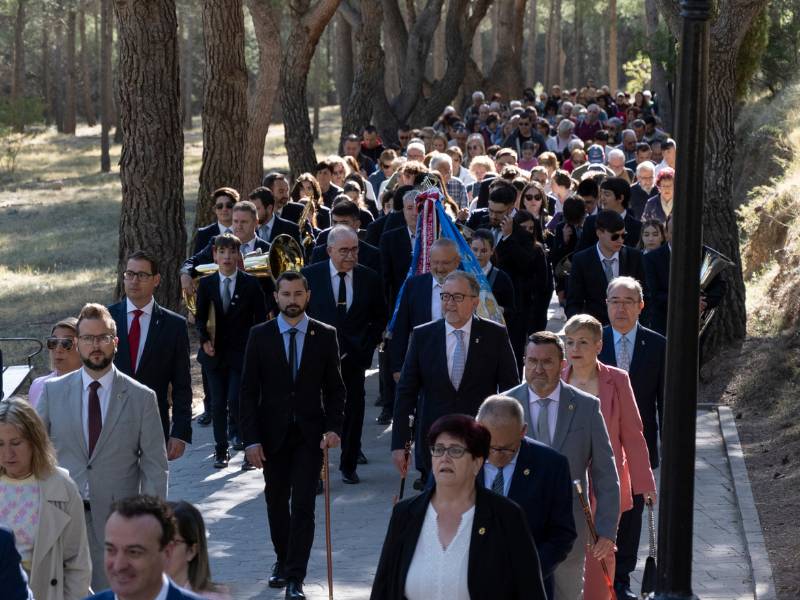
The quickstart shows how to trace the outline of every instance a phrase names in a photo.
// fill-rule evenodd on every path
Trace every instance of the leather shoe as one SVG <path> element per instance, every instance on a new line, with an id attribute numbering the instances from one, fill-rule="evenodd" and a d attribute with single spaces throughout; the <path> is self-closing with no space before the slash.
<path id="1" fill-rule="evenodd" d="M 303 591 L 302 586 L 302 582 L 292 579 L 287 582 L 285 598 L 287 600 L 305 600 L 306 597 Z"/>
<path id="2" fill-rule="evenodd" d="M 205 412 L 197 417 L 196 421 L 199 426 L 205 427 L 211 424 L 212 418 L 210 414 Z"/>
<path id="3" fill-rule="evenodd" d="M 360 479 L 356 471 L 354 470 L 351 472 L 342 471 L 342 479 L 343 483 L 350 484 L 356 484 L 360 483 Z"/>
<path id="4" fill-rule="evenodd" d="M 359 453 L 357 459 L 357 464 L 361 465 L 365 465 L 369 463 L 367 458 L 362 451 L 359 451 Z"/>
<path id="5" fill-rule="evenodd" d="M 221 451 L 216 452 L 215 457 L 214 468 L 218 469 L 227 468 L 230 457 L 227 450 L 219 452 Z"/>
<path id="6" fill-rule="evenodd" d="M 635 600 L 638 598 L 635 593 L 632 592 L 629 585 L 622 582 L 614 582 L 614 588 L 617 600 Z"/>
<path id="7" fill-rule="evenodd" d="M 276 562 L 273 566 L 271 575 L 268 583 L 269 587 L 274 588 L 283 588 L 287 586 L 287 580 L 284 576 L 282 572 L 282 566 L 280 562 Z"/>
<path id="8" fill-rule="evenodd" d="M 391 412 L 384 410 L 379 415 L 376 419 L 376 423 L 380 425 L 388 425 L 392 423 L 393 416 Z"/>
<path id="9" fill-rule="evenodd" d="M 256 469 L 255 465 L 253 465 L 250 461 L 245 458 L 243 461 L 241 468 L 242 471 L 251 471 Z"/>

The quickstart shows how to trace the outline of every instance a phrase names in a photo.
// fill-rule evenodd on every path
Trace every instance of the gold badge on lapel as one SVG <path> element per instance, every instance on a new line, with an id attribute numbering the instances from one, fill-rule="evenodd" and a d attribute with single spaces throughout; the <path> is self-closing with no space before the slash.
<path id="1" fill-rule="evenodd" d="M 478 531 L 479 536 L 480 535 L 484 535 L 486 533 L 486 529 L 484 527 L 480 527 Z"/>
<path id="2" fill-rule="evenodd" d="M 525 468 L 523 472 L 523 475 L 528 476 L 530 475 L 530 469 L 526 468 Z"/>
<path id="3" fill-rule="evenodd" d="M 573 404 L 569 404 L 568 406 L 568 410 L 572 411 L 573 409 L 574 411 L 574 406 Z"/>
<path id="4" fill-rule="evenodd" d="M 315 330 L 311 329 L 308 333 L 312 336 L 315 335 Z"/>

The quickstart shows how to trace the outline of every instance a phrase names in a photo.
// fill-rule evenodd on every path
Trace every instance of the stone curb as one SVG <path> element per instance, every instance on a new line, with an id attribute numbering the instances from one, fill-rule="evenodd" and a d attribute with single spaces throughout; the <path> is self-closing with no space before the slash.
<path id="1" fill-rule="evenodd" d="M 733 414 L 729 406 L 717 406 L 721 430 L 734 486 L 734 490 L 741 518 L 747 552 L 750 560 L 754 589 L 754 600 L 777 600 L 771 568 L 759 518 L 754 499 Z"/>

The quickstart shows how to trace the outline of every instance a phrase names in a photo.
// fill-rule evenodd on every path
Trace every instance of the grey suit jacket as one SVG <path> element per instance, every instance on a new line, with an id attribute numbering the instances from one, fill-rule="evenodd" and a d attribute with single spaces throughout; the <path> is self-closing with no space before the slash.
<path id="1" fill-rule="evenodd" d="M 166 449 L 155 393 L 113 367 L 114 375 L 107 413 L 94 453 L 89 457 L 82 422 L 82 369 L 47 381 L 37 407 L 56 450 L 59 465 L 67 470 L 83 495 L 88 484 L 95 538 L 103 541 L 105 524 L 113 501 L 142 493 L 166 498 L 168 473 Z"/>
<path id="2" fill-rule="evenodd" d="M 595 525 L 599 536 L 615 540 L 620 512 L 620 501 L 619 480 L 608 432 L 601 412 L 599 399 L 561 381 L 561 391 L 556 426 L 551 447 L 568 459 L 572 480 L 580 479 L 585 494 L 587 490 L 587 470 L 590 471 L 593 493 L 596 499 Z M 528 434 L 535 438 L 536 429 L 531 418 L 528 387 L 526 382 L 504 393 L 521 402 L 528 428 Z M 576 525 L 586 522 L 577 495 L 573 494 L 573 511 Z"/>

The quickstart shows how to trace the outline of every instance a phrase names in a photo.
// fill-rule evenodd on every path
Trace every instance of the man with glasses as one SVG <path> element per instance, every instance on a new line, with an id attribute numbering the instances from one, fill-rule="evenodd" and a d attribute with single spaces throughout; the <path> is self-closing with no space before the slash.
<path id="1" fill-rule="evenodd" d="M 397 135 L 400 148 L 399 149 L 401 154 L 404 154 L 407 147 L 413 135 L 412 128 L 407 124 L 401 124 L 397 130 Z"/>
<path id="2" fill-rule="evenodd" d="M 528 113 L 522 113 L 519 117 L 516 123 L 516 128 L 503 142 L 501 146 L 515 150 L 517 158 L 522 155 L 522 143 L 529 141 L 533 141 L 536 145 L 535 155 L 538 156 L 546 149 L 546 141 L 538 132 L 533 129 L 532 124 L 535 117 Z"/>
<path id="3" fill-rule="evenodd" d="M 65 468 L 77 485 L 83 499 L 90 552 L 92 559 L 92 589 L 104 589 L 108 586 L 104 570 L 104 527 L 114 498 L 124 498 L 142 493 L 166 498 L 168 466 L 162 423 L 155 393 L 116 368 L 113 363 L 118 344 L 116 323 L 106 308 L 98 304 L 87 304 L 81 310 L 77 324 L 78 350 L 84 366 L 79 370 L 46 383 L 37 408 L 57 452 L 59 466 Z"/>
<path id="4" fill-rule="evenodd" d="M 650 160 L 645 160 L 637 165 L 636 170 L 636 183 L 631 186 L 630 191 L 630 195 L 629 210 L 632 214 L 634 218 L 641 219 L 648 200 L 660 192 L 655 186 L 655 166 Z"/>
<path id="5" fill-rule="evenodd" d="M 119 333 L 119 346 L 113 362 L 117 369 L 151 389 L 156 393 L 169 459 L 174 460 L 183 455 L 186 445 L 191 443 L 192 391 L 190 368 L 188 328 L 185 318 L 159 305 L 154 298 L 154 293 L 161 281 L 158 263 L 154 257 L 142 250 L 129 255 L 123 275 L 125 298 L 119 302 L 108 307 Z M 170 429 L 170 386 L 171 390 L 172 414 Z"/>
<path id="6" fill-rule="evenodd" d="M 618 277 L 610 282 L 607 289 L 607 307 L 610 324 L 604 327 L 602 350 L 598 358 L 604 364 L 617 367 L 628 372 L 643 425 L 643 433 L 648 447 L 650 466 L 654 471 L 659 465 L 658 442 L 663 411 L 665 354 L 666 342 L 663 336 L 641 325 L 639 321 L 644 305 L 642 285 L 631 277 Z M 633 597 L 630 588 L 630 574 L 635 570 L 640 539 L 644 499 L 642 495 L 633 494 L 633 508 L 621 514 L 617 536 L 616 568 L 614 582 L 619 600 Z"/>
<path id="7" fill-rule="evenodd" d="M 597 243 L 582 250 L 576 251 L 573 257 L 567 289 L 567 297 L 565 310 L 567 317 L 582 313 L 591 314 L 605 325 L 609 323 L 606 305 L 606 288 L 613 278 L 625 275 L 630 276 L 637 280 L 644 286 L 646 277 L 641 252 L 624 244 L 626 222 L 617 211 L 604 209 L 598 213 L 595 223 L 596 229 Z M 584 224 L 582 238 L 586 237 L 586 225 Z"/>
<path id="8" fill-rule="evenodd" d="M 341 374 L 347 390 L 342 437 L 342 451 L 339 466 L 344 484 L 357 484 L 360 480 L 356 470 L 360 458 L 363 465 L 366 460 L 361 451 L 361 438 L 365 408 L 365 370 L 371 366 L 374 352 L 379 342 L 386 323 L 386 313 L 380 278 L 376 272 L 357 263 L 359 241 L 355 231 L 343 224 L 332 227 L 327 239 L 328 261 L 317 263 L 303 269 L 302 273 L 308 281 L 311 293 L 307 311 L 309 316 L 336 328 L 341 360 Z"/>
<path id="9" fill-rule="evenodd" d="M 443 317 L 415 328 L 405 358 L 396 391 L 391 444 L 393 462 L 400 473 L 405 474 L 407 470 L 404 448 L 412 434 L 409 424 L 409 416 L 415 413 L 418 438 L 417 467 L 426 479 L 431 467 L 426 434 L 435 420 L 444 415 L 458 413 L 475 416 L 482 401 L 488 396 L 517 385 L 519 380 L 513 353 L 505 327 L 474 315 L 479 303 L 480 286 L 473 274 L 455 270 L 445 278 L 440 295 Z"/>
<path id="10" fill-rule="evenodd" d="M 28 401 L 35 408 L 42 393 L 45 382 L 52 378 L 61 376 L 79 369 L 82 363 L 77 346 L 77 318 L 69 317 L 60 321 L 53 326 L 50 337 L 46 338 L 46 346 L 49 352 L 52 371 L 35 379 L 31 384 L 28 394 Z"/>
<path id="11" fill-rule="evenodd" d="M 349 197 L 343 195 L 337 198 L 331 210 L 331 228 L 321 231 L 316 238 L 316 244 L 312 252 L 311 264 L 327 261 L 328 257 L 327 250 L 327 240 L 332 227 L 339 225 L 345 226 L 355 232 L 359 238 L 358 244 L 359 250 L 357 257 L 357 263 L 368 267 L 377 273 L 381 274 L 381 261 L 379 249 L 367 243 L 360 239 L 361 226 L 360 209 Z"/>
<path id="12" fill-rule="evenodd" d="M 378 166 L 374 173 L 369 176 L 368 180 L 374 190 L 380 190 L 381 184 L 392 176 L 394 172 L 393 164 L 398 155 L 393 149 L 384 149 L 376 159 Z"/>
<path id="13" fill-rule="evenodd" d="M 477 478 L 477 484 L 514 501 L 525 511 L 529 528 L 538 552 L 544 585 L 549 599 L 554 599 L 553 575 L 557 566 L 567 557 L 577 536 L 572 509 L 572 486 L 568 461 L 564 456 L 549 447 L 526 436 L 527 428 L 522 407 L 515 398 L 494 394 L 481 403 L 476 420 L 488 429 L 492 437 L 489 456 Z"/>
<path id="14" fill-rule="evenodd" d="M 196 232 L 193 254 L 196 254 L 206 247 L 214 236 L 224 233 L 230 233 L 232 229 L 233 206 L 239 201 L 240 197 L 239 193 L 234 189 L 227 187 L 223 187 L 216 190 L 212 193 L 213 206 L 215 211 L 216 221 L 207 226 L 201 228 Z"/>

